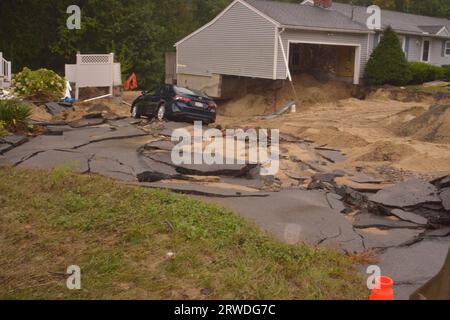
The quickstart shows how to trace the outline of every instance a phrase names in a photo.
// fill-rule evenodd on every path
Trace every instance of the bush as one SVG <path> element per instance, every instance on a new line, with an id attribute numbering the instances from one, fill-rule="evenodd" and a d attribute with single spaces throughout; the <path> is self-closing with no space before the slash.
<path id="1" fill-rule="evenodd" d="M 45 69 L 41 69 L 33 71 L 25 67 L 22 72 L 16 74 L 13 78 L 14 93 L 18 96 L 24 98 L 31 98 L 47 100 L 52 100 L 59 99 L 65 94 L 65 80 L 53 71 Z"/>
<path id="2" fill-rule="evenodd" d="M 6 129 L 6 123 L 4 121 L 0 121 L 0 138 L 6 136 L 8 133 Z"/>
<path id="3" fill-rule="evenodd" d="M 19 129 L 25 129 L 27 126 L 28 119 L 31 115 L 31 108 L 28 104 L 21 101 L 15 100 L 0 100 L 0 120 L 3 124 L 4 129 L 9 129 L 12 131 Z"/>
<path id="4" fill-rule="evenodd" d="M 446 81 L 450 81 L 450 65 L 446 65 L 442 66 L 443 73 L 443 77 L 442 79 Z"/>
<path id="5" fill-rule="evenodd" d="M 400 86 L 408 84 L 412 77 L 407 60 L 401 46 L 398 36 L 390 26 L 384 32 L 381 40 L 377 48 L 373 52 L 366 66 L 364 76 L 366 84 L 373 85 L 381 85 L 388 84 Z"/>
<path id="6" fill-rule="evenodd" d="M 425 63 L 419 62 L 410 62 L 409 65 L 410 71 L 411 69 L 412 77 L 411 84 L 421 84 L 432 81 L 444 79 L 445 77 L 445 69 L 440 67 Z"/>

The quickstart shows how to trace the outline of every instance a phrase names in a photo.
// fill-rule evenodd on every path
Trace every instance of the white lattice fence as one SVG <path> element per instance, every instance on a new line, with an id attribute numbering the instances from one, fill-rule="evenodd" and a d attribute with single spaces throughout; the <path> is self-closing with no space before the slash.
<path id="1" fill-rule="evenodd" d="M 113 87 L 116 85 L 121 85 L 121 71 L 119 63 L 114 63 L 114 54 L 77 54 L 77 65 L 66 65 L 66 79 L 70 82 L 75 83 L 76 88 L 75 95 L 75 99 L 78 100 L 79 96 L 79 89 L 87 87 L 109 87 L 111 96 L 113 93 Z"/>

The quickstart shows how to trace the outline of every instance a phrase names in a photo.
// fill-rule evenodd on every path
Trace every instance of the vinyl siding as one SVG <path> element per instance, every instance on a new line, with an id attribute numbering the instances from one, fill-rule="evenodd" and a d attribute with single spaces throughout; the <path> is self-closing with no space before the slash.
<path id="1" fill-rule="evenodd" d="M 281 36 L 286 53 L 288 56 L 288 41 L 317 42 L 332 43 L 353 44 L 356 46 L 361 46 L 361 59 L 360 78 L 362 78 L 364 69 L 367 62 L 369 49 L 368 44 L 369 38 L 367 34 L 360 34 L 340 33 L 336 32 L 331 34 L 328 32 L 315 31 L 299 30 L 287 30 L 281 34 Z M 287 76 L 286 71 L 286 67 L 283 58 L 282 52 L 280 46 L 278 56 L 277 79 L 286 79 Z"/>
<path id="2" fill-rule="evenodd" d="M 274 45 L 276 28 L 274 24 L 242 4 L 237 2 L 221 17 L 208 27 L 182 42 L 177 46 L 178 60 L 178 73 L 207 76 L 212 74 L 216 74 L 240 76 L 273 79 L 275 49 Z"/>

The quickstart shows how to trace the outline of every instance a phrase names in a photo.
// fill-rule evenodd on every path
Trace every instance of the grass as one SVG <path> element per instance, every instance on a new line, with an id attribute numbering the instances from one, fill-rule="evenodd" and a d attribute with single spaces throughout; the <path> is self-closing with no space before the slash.
<path id="1" fill-rule="evenodd" d="M 302 245 L 294 246 L 283 244 L 260 232 L 256 227 L 230 212 L 209 204 L 205 204 L 188 197 L 163 191 L 123 185 L 102 177 L 75 174 L 61 168 L 51 172 L 1 168 L 0 174 L 0 299 L 366 299 L 368 295 L 363 278 L 354 269 L 354 260 L 337 252 Z M 82 290 L 72 292 L 66 288 L 66 268 L 71 265 L 80 265 L 82 275 Z M 210 296 L 203 296 L 200 291 L 206 288 L 211 290 Z M 171 259 L 167 255 L 168 251 L 176 254 Z"/>

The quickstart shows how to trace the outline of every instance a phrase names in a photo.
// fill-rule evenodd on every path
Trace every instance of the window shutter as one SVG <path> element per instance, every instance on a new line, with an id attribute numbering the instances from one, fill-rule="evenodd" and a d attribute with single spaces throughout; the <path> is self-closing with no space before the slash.
<path id="1" fill-rule="evenodd" d="M 442 49 L 441 56 L 444 57 L 445 57 L 446 49 L 446 40 L 443 40 L 442 43 Z"/>

